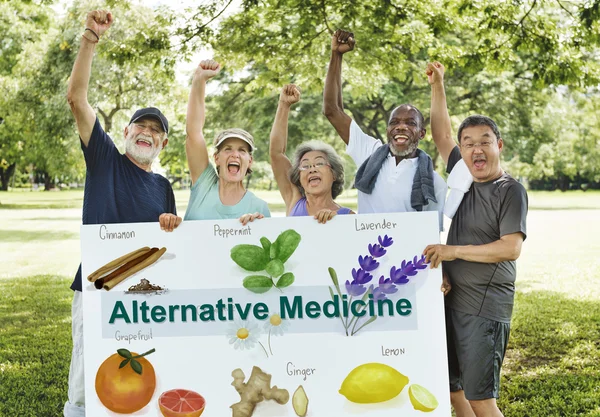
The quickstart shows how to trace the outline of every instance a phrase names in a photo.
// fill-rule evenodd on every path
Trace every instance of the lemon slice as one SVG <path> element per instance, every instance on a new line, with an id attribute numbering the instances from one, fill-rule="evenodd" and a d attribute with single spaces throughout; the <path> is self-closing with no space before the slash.
<path id="1" fill-rule="evenodd" d="M 425 388 L 420 385 L 414 384 L 409 387 L 408 393 L 410 400 L 415 410 L 426 412 L 430 412 L 436 409 L 439 404 L 435 396 Z"/>

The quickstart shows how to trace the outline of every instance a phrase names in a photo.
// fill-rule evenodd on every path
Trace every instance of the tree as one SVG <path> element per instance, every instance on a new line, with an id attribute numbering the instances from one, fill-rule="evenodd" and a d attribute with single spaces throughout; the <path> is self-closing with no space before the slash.
<path id="1" fill-rule="evenodd" d="M 16 69 L 25 51 L 29 48 L 33 48 L 35 43 L 40 42 L 51 26 L 53 22 L 51 10 L 47 2 L 34 2 L 19 0 L 14 0 L 10 2 L 0 2 L 0 33 L 2 33 L 2 42 L 0 42 L 0 190 L 6 191 L 10 180 L 15 172 L 17 164 L 21 161 L 24 143 L 22 128 L 17 122 L 21 119 L 14 105 L 16 94 L 27 82 Z"/>
<path id="2" fill-rule="evenodd" d="M 83 178 L 84 166 L 74 121 L 66 100 L 66 87 L 79 45 L 85 13 L 101 6 L 101 2 L 75 2 L 69 10 L 64 20 L 57 25 L 57 30 L 48 32 L 48 44 L 39 43 L 37 47 L 44 47 L 43 51 L 33 50 L 21 54 L 20 63 L 16 66 L 25 82 L 12 102 L 12 106 L 19 110 L 18 127 L 22 133 L 20 140 L 24 145 L 21 152 L 25 162 L 32 163 L 45 180 L 47 189 L 53 187 L 57 180 Z M 124 128 L 135 108 L 154 105 L 163 108 L 168 115 L 174 98 L 172 92 L 175 84 L 174 69 L 175 55 L 170 48 L 168 19 L 149 8 L 123 1 L 114 3 L 111 9 L 115 17 L 115 24 L 98 45 L 95 59 L 93 64 L 88 97 L 96 111 L 106 131 L 111 133 L 117 144 L 121 144 L 122 134 L 120 130 L 113 132 L 114 125 Z"/>
<path id="3" fill-rule="evenodd" d="M 404 102 L 411 102 L 428 114 L 430 92 L 423 72 L 427 61 L 439 60 L 448 67 L 447 82 L 448 101 L 455 125 L 468 114 L 479 113 L 490 115 L 499 123 L 507 144 L 506 159 L 518 158 L 522 163 L 532 164 L 540 146 L 551 141 L 548 137 L 532 129 L 559 87 L 581 92 L 600 82 L 599 41 L 599 1 L 577 2 L 526 0 L 505 1 L 461 0 L 405 0 L 400 5 L 387 1 L 346 2 L 339 0 L 325 0 L 318 2 L 304 2 L 297 0 L 244 0 L 241 11 L 224 19 L 218 31 L 206 29 L 206 25 L 195 25 L 197 32 L 187 27 L 188 41 L 209 42 L 215 51 L 215 57 L 223 62 L 232 74 L 239 70 L 249 72 L 252 78 L 244 84 L 244 92 L 260 97 L 288 82 L 298 83 L 306 94 L 317 96 L 322 92 L 329 54 L 330 36 L 338 27 L 354 31 L 357 41 L 355 51 L 344 56 L 344 105 L 361 128 L 373 136 L 383 139 L 388 115 L 395 106 Z M 435 158 L 437 154 L 431 142 L 422 145 Z M 241 105 L 256 108 L 256 103 L 247 99 Z"/>

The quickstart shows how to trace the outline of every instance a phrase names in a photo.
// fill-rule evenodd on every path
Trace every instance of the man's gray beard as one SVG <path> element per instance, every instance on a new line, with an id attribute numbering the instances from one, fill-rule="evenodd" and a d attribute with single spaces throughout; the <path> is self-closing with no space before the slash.
<path id="1" fill-rule="evenodd" d="M 402 151 L 398 151 L 392 144 L 388 144 L 391 152 L 394 156 L 405 157 L 410 155 L 416 150 L 418 146 L 418 142 L 411 142 L 406 150 Z"/>
<path id="2" fill-rule="evenodd" d="M 144 152 L 137 147 L 136 142 L 139 137 L 139 135 L 135 138 L 127 138 L 125 143 L 126 147 L 126 151 L 135 161 L 141 165 L 151 165 L 162 149 L 162 145 L 154 149 L 153 149 L 151 153 Z M 154 140 L 150 138 L 150 140 Z"/>

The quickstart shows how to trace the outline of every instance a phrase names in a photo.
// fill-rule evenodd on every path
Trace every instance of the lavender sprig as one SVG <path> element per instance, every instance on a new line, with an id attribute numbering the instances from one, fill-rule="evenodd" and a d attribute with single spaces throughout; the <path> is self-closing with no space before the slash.
<path id="1" fill-rule="evenodd" d="M 365 292 L 367 288 L 363 285 L 354 281 L 353 280 L 351 284 L 347 279 L 345 285 L 346 286 L 346 290 L 349 295 L 353 297 L 357 297 L 363 295 Z"/>
<path id="2" fill-rule="evenodd" d="M 397 286 L 407 284 L 410 277 L 417 275 L 420 270 L 427 268 L 424 255 L 420 259 L 416 257 L 409 261 L 403 260 L 400 267 L 392 266 L 389 272 L 389 278 L 382 275 L 376 283 L 371 283 L 374 276 L 370 273 L 374 271 L 381 265 L 377 259 L 382 257 L 387 253 L 387 249 L 394 243 L 392 238 L 386 235 L 378 237 L 378 243 L 368 245 L 369 255 L 359 255 L 358 260 L 360 268 L 352 268 L 352 281 L 346 279 L 345 286 L 346 292 L 350 297 L 348 303 L 352 302 L 354 298 L 362 297 L 363 302 L 372 294 L 374 301 L 385 300 L 388 296 L 398 292 Z M 371 317 L 356 330 L 360 317 L 356 316 L 342 320 L 347 336 L 351 328 L 350 335 L 352 336 L 376 319 L 376 316 Z M 330 273 L 338 294 L 341 296 L 340 288 L 334 271 L 330 267 Z M 329 288 L 332 299 L 334 294 L 333 289 Z M 364 310 L 366 306 L 359 306 L 360 311 Z"/>
<path id="3" fill-rule="evenodd" d="M 382 238 L 380 235 L 378 238 L 379 244 L 383 247 L 388 247 L 392 245 L 394 240 L 386 235 Z"/>
<path id="4" fill-rule="evenodd" d="M 367 272 L 373 271 L 379 267 L 379 262 L 377 262 L 373 256 L 359 256 L 358 261 L 361 268 L 362 269 Z"/>
<path id="5" fill-rule="evenodd" d="M 386 254 L 387 251 L 381 245 L 377 244 L 371 245 L 373 244 L 369 244 L 368 247 L 369 253 L 374 257 L 381 257 Z"/>

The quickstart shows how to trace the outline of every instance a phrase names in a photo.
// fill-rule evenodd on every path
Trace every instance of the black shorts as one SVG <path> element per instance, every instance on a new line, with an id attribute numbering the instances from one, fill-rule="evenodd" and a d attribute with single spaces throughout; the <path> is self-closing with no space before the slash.
<path id="1" fill-rule="evenodd" d="M 482 400 L 499 397 L 500 379 L 500 373 L 510 333 L 510 323 L 504 323 L 460 312 L 447 307 L 446 312 L 446 325 L 450 388 L 451 392 L 464 390 L 466 400 Z"/>

